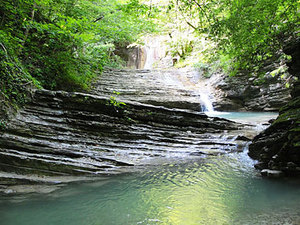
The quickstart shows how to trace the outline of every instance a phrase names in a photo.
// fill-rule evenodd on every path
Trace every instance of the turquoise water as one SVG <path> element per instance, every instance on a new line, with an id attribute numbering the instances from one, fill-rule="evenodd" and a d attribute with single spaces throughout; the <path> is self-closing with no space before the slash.
<path id="1" fill-rule="evenodd" d="M 254 162 L 243 152 L 204 158 L 192 159 L 178 159 L 167 162 L 163 165 L 150 166 L 135 168 L 133 172 L 120 175 L 108 176 L 103 180 L 95 182 L 70 185 L 50 194 L 19 196 L 0 196 L 0 225 L 120 225 L 143 224 L 183 225 L 248 224 L 300 224 L 300 181 L 295 179 L 287 179 L 279 180 L 262 178 L 253 167 Z"/>
<path id="2" fill-rule="evenodd" d="M 104 181 L 73 185 L 67 187 L 48 195 L 35 195 L 19 202 L 10 198 L 2 199 L 0 209 L 1 224 L 6 225 L 106 225 L 153 224 L 187 225 L 200 224 L 300 224 L 300 183 L 295 180 L 276 180 L 264 179 L 258 176 L 256 171 L 252 169 L 252 161 L 248 159 L 245 153 L 233 154 L 191 161 L 182 161 L 177 163 L 155 167 L 140 168 L 137 172 L 133 173 L 109 177 Z"/>
<path id="3" fill-rule="evenodd" d="M 222 112 L 214 111 L 212 112 L 207 112 L 205 113 L 209 116 L 212 116 L 219 117 L 235 121 L 243 123 L 251 123 L 258 124 L 262 123 L 267 122 L 271 119 L 273 119 L 277 117 L 278 115 L 278 113 L 274 112 Z"/>

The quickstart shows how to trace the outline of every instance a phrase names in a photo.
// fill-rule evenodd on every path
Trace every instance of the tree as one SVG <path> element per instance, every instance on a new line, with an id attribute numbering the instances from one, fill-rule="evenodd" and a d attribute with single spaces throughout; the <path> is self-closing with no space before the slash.
<path id="1" fill-rule="evenodd" d="M 229 1 L 225 0 L 216 0 L 212 1 L 204 0 L 173 0 L 170 7 L 177 5 L 182 13 L 191 18 L 197 17 L 197 23 L 193 22 L 187 21 L 198 33 L 207 34 L 209 39 L 217 44 L 218 56 L 225 56 L 228 62 L 231 66 L 231 71 L 235 72 L 240 69 L 250 69 L 264 60 L 273 56 L 278 49 L 281 49 L 285 41 L 289 38 L 299 36 L 299 23 L 300 19 L 299 14 L 299 0 L 233 0 Z"/>
<path id="2" fill-rule="evenodd" d="M 36 86 L 40 85 L 45 88 L 52 89 L 87 89 L 93 78 L 101 72 L 104 66 L 119 66 L 121 62 L 120 58 L 114 54 L 115 46 L 124 46 L 136 40 L 140 33 L 154 30 L 153 23 L 144 18 L 148 7 L 133 0 L 126 2 L 115 0 L 2 0 L 0 12 L 0 84 L 2 97 L 13 102 L 22 102 L 25 84 L 30 83 Z M 133 13 L 138 11 L 139 14 Z"/>

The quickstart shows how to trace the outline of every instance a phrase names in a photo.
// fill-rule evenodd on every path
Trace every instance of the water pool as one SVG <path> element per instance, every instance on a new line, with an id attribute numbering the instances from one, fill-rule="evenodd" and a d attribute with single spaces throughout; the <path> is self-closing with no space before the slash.
<path id="1" fill-rule="evenodd" d="M 300 181 L 296 179 L 263 179 L 253 167 L 254 161 L 248 158 L 246 150 L 241 153 L 234 153 L 195 159 L 178 159 L 154 166 L 136 167 L 134 172 L 104 177 L 101 181 L 70 185 L 49 194 L 37 194 L 13 196 L 7 195 L 0 196 L 0 225 L 120 225 L 143 224 L 183 225 L 248 224 L 300 224 Z M 254 118 L 258 119 L 258 114 Z"/>
<path id="2" fill-rule="evenodd" d="M 213 111 L 211 112 L 204 112 L 209 116 L 211 116 L 223 118 L 230 120 L 236 121 L 237 122 L 255 124 L 260 124 L 265 123 L 272 119 L 276 118 L 278 115 L 278 113 L 274 112 L 225 112 Z"/>
<path id="3" fill-rule="evenodd" d="M 1 199 L 0 213 L 1 219 L 0 224 L 7 225 L 107 225 L 154 224 L 186 225 L 199 224 L 300 224 L 300 182 L 296 180 L 274 180 L 261 178 L 253 168 L 253 162 L 243 153 L 234 153 L 232 154 L 191 161 L 182 161 L 157 167 L 138 168 L 134 173 L 108 177 L 104 180 L 97 182 L 81 184 L 74 184 L 48 195 L 33 195 L 21 200 L 17 197 L 6 197 Z"/>

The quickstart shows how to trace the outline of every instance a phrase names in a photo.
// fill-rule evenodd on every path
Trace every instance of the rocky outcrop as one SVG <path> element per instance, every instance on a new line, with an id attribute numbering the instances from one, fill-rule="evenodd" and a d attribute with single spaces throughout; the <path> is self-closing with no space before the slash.
<path id="1" fill-rule="evenodd" d="M 107 97 L 116 96 L 113 92 L 118 92 L 117 98 L 121 101 L 134 101 L 159 106 L 163 106 L 168 108 L 187 109 L 197 111 L 201 111 L 201 101 L 200 97 L 202 89 L 195 84 L 198 82 L 192 82 L 196 72 L 189 70 L 179 70 L 175 69 L 171 70 L 117 70 L 109 69 L 94 83 L 94 87 L 91 93 Z"/>
<path id="2" fill-rule="evenodd" d="M 144 165 L 152 163 L 161 158 L 192 157 L 202 157 L 206 155 L 213 155 L 242 150 L 246 142 L 236 138 L 239 133 L 240 125 L 223 119 L 213 118 L 208 118 L 205 114 L 186 110 L 172 109 L 135 102 L 126 101 L 125 105 L 116 99 L 88 94 L 57 91 L 37 90 L 34 94 L 33 101 L 27 104 L 25 108 L 19 112 L 15 118 L 11 119 L 5 131 L 1 131 L 0 138 L 0 190 L 12 184 L 43 183 L 54 184 L 80 180 L 78 176 L 85 180 L 90 176 L 113 174 L 130 170 L 133 166 Z"/>
<path id="3" fill-rule="evenodd" d="M 290 89 L 286 88 L 284 82 L 281 77 L 285 77 L 289 76 L 286 65 L 284 61 L 276 62 L 267 62 L 263 68 L 257 74 L 263 74 L 263 76 L 257 76 L 253 74 L 252 75 L 247 72 L 241 72 L 233 77 L 229 77 L 221 73 L 216 73 L 210 78 L 210 82 L 215 100 L 214 105 L 214 109 L 222 111 L 277 111 L 291 99 L 290 93 Z"/>
<path id="4" fill-rule="evenodd" d="M 143 69 L 145 65 L 147 58 L 146 48 L 141 46 L 137 46 L 133 47 L 119 47 L 115 50 L 115 54 L 119 56 L 125 61 L 126 65 L 127 68 L 134 69 Z"/>
<path id="5" fill-rule="evenodd" d="M 164 69 L 169 68 L 173 66 L 173 58 L 168 50 L 168 46 L 167 44 L 170 40 L 170 35 L 150 35 L 148 36 L 144 36 L 142 41 L 144 45 L 133 44 L 125 47 L 116 46 L 114 53 L 120 57 L 121 59 L 125 61 L 127 68 L 132 69 L 159 69 L 157 68 Z"/>
<path id="6" fill-rule="evenodd" d="M 29 83 L 22 85 L 22 87 L 18 89 L 18 93 L 16 92 L 14 93 L 15 97 L 14 99 L 10 98 L 6 95 L 0 89 L 0 130 L 4 128 L 6 125 L 7 121 L 9 118 L 14 116 L 17 112 L 18 108 L 22 107 L 25 103 L 31 100 L 32 94 L 32 90 L 34 89 L 34 85 L 29 82 Z"/>
<path id="7" fill-rule="evenodd" d="M 253 142 L 249 147 L 249 156 L 260 161 L 255 167 L 263 171 L 272 170 L 283 171 L 285 175 L 300 175 L 300 82 L 299 80 L 293 85 L 293 89 L 291 93 L 292 99 L 285 106 L 280 109 L 278 117 L 269 128 L 254 138 Z M 300 42 L 299 40 L 288 45 L 285 50 L 286 53 L 292 56 L 292 61 L 288 64 L 290 73 L 296 76 L 300 79 Z M 267 175 L 270 173 L 262 173 Z"/>

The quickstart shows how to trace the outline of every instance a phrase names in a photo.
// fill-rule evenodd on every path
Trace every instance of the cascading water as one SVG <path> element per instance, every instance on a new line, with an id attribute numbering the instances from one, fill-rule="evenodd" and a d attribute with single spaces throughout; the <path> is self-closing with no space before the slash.
<path id="1" fill-rule="evenodd" d="M 202 93 L 201 92 L 200 97 L 201 108 L 203 112 L 210 112 L 208 113 L 214 112 L 214 108 L 213 107 L 212 102 L 208 94 L 206 93 Z"/>
<path id="2" fill-rule="evenodd" d="M 171 66 L 172 66 L 172 58 L 167 52 L 167 48 L 166 44 L 165 44 L 169 37 L 168 35 L 163 35 L 159 36 L 150 36 L 146 37 L 143 39 L 144 43 L 144 47 L 146 55 L 146 60 L 143 69 L 163 68 L 167 68 Z"/>
<path id="3" fill-rule="evenodd" d="M 144 69 L 152 69 L 154 61 L 154 48 L 151 47 L 151 46 L 147 46 L 145 47 L 146 53 L 146 61 L 144 67 Z"/>

